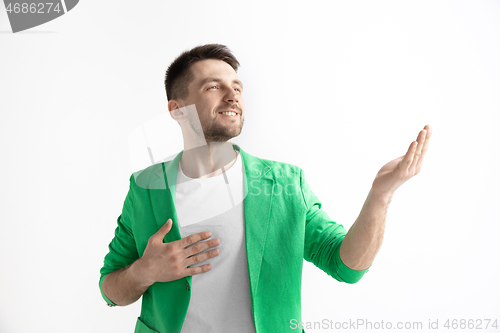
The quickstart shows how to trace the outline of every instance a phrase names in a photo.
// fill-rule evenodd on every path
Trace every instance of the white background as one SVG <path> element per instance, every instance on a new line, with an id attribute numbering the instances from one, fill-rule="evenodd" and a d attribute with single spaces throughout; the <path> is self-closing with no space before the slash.
<path id="1" fill-rule="evenodd" d="M 107 308 L 98 288 L 99 272 L 126 195 L 132 170 L 127 139 L 137 126 L 167 112 L 163 81 L 166 68 L 182 51 L 208 42 L 228 45 L 242 65 L 238 73 L 245 86 L 246 120 L 242 135 L 232 140 L 250 154 L 297 165 L 305 170 L 306 179 L 331 218 L 348 228 L 354 223 L 378 170 L 387 162 L 404 154 L 420 129 L 430 123 L 435 130 L 422 172 L 398 190 L 389 208 L 384 243 L 370 271 L 354 286 L 338 282 L 304 260 L 302 320 L 312 322 L 325 319 L 341 322 L 363 319 L 375 322 L 427 322 L 438 320 L 441 329 L 446 319 L 498 319 L 500 326 L 499 194 L 500 28 L 500 1 L 288 1 L 284 2 L 192 1 L 107 2 L 85 0 L 63 17 L 27 31 L 12 35 L 4 7 L 0 11 L 0 169 L 3 176 L 0 188 L 0 332 L 132 332 L 140 310 L 140 301 L 128 307 Z M 169 137 L 170 156 L 182 150 L 179 126 L 172 120 L 164 128 Z M 306 332 L 330 332 L 334 329 L 311 329 Z"/>

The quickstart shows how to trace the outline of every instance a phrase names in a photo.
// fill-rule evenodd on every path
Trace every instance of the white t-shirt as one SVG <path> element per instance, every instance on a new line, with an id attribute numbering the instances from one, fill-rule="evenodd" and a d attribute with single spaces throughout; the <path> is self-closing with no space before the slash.
<path id="1" fill-rule="evenodd" d="M 214 332 L 225 332 L 256 333 L 252 315 L 249 281 L 245 242 L 245 235 L 243 169 L 240 153 L 236 150 L 237 160 L 225 173 L 211 178 L 195 179 L 184 176 L 179 162 L 176 190 L 176 208 L 181 238 L 203 231 L 210 231 L 212 235 L 211 239 L 218 238 L 220 243 L 217 247 L 221 253 L 217 256 L 190 266 L 193 267 L 211 264 L 212 270 L 192 276 L 191 299 L 181 333 Z M 210 251 L 215 248 L 210 248 L 202 252 Z"/>

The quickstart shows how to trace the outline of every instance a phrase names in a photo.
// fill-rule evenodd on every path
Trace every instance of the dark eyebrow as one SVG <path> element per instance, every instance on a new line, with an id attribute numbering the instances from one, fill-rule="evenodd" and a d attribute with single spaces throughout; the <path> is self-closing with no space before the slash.
<path id="1" fill-rule="evenodd" d="M 208 77 L 201 81 L 200 86 L 200 88 L 204 85 L 209 82 L 222 82 L 222 80 L 218 78 Z M 241 87 L 243 91 L 243 85 L 241 81 L 236 79 L 232 82 L 235 83 L 241 86 Z"/>

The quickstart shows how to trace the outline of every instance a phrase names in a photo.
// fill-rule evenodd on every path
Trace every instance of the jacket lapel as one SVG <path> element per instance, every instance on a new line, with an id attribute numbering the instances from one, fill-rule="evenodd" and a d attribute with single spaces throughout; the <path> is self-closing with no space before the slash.
<path id="1" fill-rule="evenodd" d="M 246 250 L 252 302 L 257 291 L 263 252 L 266 240 L 267 231 L 270 215 L 274 186 L 274 179 L 271 167 L 262 160 L 245 152 L 237 145 L 233 144 L 233 148 L 240 152 L 244 169 L 244 206 Z M 181 239 L 175 206 L 176 182 L 179 162 L 183 152 L 182 150 L 173 160 L 156 165 L 154 172 L 157 177 L 154 181 L 154 185 L 150 191 L 152 205 L 158 228 L 165 224 L 170 217 L 173 222 L 172 228 L 164 239 L 164 243 Z M 187 281 L 191 284 L 192 276 L 187 276 Z"/>
<path id="2" fill-rule="evenodd" d="M 267 236 L 267 230 L 270 217 L 273 191 L 274 191 L 274 180 L 271 168 L 262 160 L 239 149 L 244 166 L 244 178 L 245 196 L 244 201 L 245 231 L 246 251 L 252 303 L 256 295 L 260 275 L 263 252 Z"/>

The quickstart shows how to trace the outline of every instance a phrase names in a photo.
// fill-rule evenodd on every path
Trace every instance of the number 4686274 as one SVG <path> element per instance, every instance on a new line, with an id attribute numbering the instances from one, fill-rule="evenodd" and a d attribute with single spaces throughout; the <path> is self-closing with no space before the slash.
<path id="1" fill-rule="evenodd" d="M 55 12 L 60 13 L 62 10 L 59 3 L 53 4 L 55 3 L 28 3 L 9 3 L 5 10 L 9 13 L 44 13 Z"/>
<path id="2" fill-rule="evenodd" d="M 498 329 L 497 319 L 492 320 L 490 319 L 475 319 L 477 320 L 471 319 L 468 320 L 464 319 L 455 319 L 451 320 L 449 319 L 445 321 L 444 327 L 448 329 L 484 329 L 493 328 Z"/>

